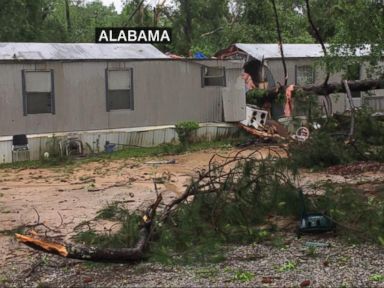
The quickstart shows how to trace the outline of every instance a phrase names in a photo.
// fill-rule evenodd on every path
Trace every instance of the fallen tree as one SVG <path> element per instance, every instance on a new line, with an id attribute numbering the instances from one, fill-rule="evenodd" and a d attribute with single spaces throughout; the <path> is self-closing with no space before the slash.
<path id="1" fill-rule="evenodd" d="M 47 238 L 39 236 L 34 232 L 31 236 L 16 234 L 16 238 L 21 242 L 35 249 L 69 258 L 96 261 L 136 261 L 144 258 L 149 243 L 154 240 L 153 235 L 161 235 L 162 230 L 182 226 L 182 222 L 178 221 L 183 214 L 188 215 L 190 209 L 200 209 L 201 202 L 208 201 L 212 207 L 206 207 L 199 214 L 203 218 L 195 222 L 199 225 L 206 220 L 209 228 L 200 234 L 204 237 L 204 233 L 216 233 L 220 231 L 229 238 L 232 232 L 224 231 L 233 225 L 250 229 L 256 220 L 252 215 L 259 215 L 254 211 L 259 204 L 259 210 L 270 211 L 272 206 L 278 206 L 276 193 L 283 188 L 294 193 L 295 187 L 291 178 L 293 173 L 284 166 L 275 165 L 276 160 L 286 157 L 287 153 L 284 149 L 277 147 L 264 147 L 247 154 L 243 149 L 232 157 L 228 157 L 217 155 L 213 156 L 208 164 L 208 169 L 198 172 L 198 176 L 192 184 L 188 186 L 184 193 L 174 200 L 166 204 L 160 213 L 156 213 L 159 205 L 162 200 L 162 195 L 158 194 L 156 201 L 145 211 L 140 227 L 138 240 L 133 248 L 110 248 L 81 245 L 70 243 L 58 243 Z M 235 211 L 240 213 L 240 217 L 224 216 L 228 211 Z M 271 199 L 262 205 L 260 203 L 266 199 Z M 211 216 L 205 220 L 205 214 Z M 274 192 L 270 194 L 271 186 Z M 222 209 L 226 206 L 231 209 Z M 273 198 L 272 203 L 268 202 Z M 176 233 L 177 236 L 183 233 Z M 284 196 L 293 194 L 288 193 Z M 228 219 L 229 223 L 225 223 Z"/>
<path id="2" fill-rule="evenodd" d="M 322 95 L 324 96 L 329 95 L 335 93 L 346 93 L 345 85 L 342 80 L 340 83 L 330 83 L 318 85 L 295 86 L 294 91 L 295 94 L 301 93 L 308 94 Z M 363 92 L 378 89 L 384 89 L 384 79 L 377 79 L 375 80 L 352 80 L 346 81 L 351 91 L 359 91 Z M 278 87 L 265 90 L 263 89 L 255 89 L 260 97 L 264 97 L 267 99 L 272 99 L 276 98 L 279 94 L 284 92 L 287 87 L 283 86 Z"/>
<path id="3" fill-rule="evenodd" d="M 35 249 L 69 258 L 76 259 L 96 261 L 135 261 L 144 258 L 144 251 L 153 231 L 153 224 L 157 208 L 162 200 L 162 196 L 160 193 L 154 203 L 149 207 L 144 215 L 139 232 L 139 239 L 134 248 L 125 248 L 115 249 L 107 248 L 89 247 L 82 245 L 76 245 L 68 243 L 63 244 L 37 238 L 19 234 L 14 235 L 19 241 Z"/>

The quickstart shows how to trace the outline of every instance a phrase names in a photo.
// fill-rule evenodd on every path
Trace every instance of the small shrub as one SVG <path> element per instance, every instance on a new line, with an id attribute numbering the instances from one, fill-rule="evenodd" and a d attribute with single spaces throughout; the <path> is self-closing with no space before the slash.
<path id="1" fill-rule="evenodd" d="M 61 141 L 54 133 L 51 138 L 46 142 L 46 145 L 45 150 L 41 156 L 41 158 L 42 162 L 46 162 L 50 164 L 57 164 L 68 160 L 68 157 L 63 153 L 62 148 L 60 144 Z"/>
<path id="2" fill-rule="evenodd" d="M 236 272 L 234 276 L 234 280 L 240 281 L 243 282 L 247 282 L 251 281 L 254 277 L 254 274 L 252 272 L 239 270 L 239 271 Z"/>
<path id="3" fill-rule="evenodd" d="M 277 270 L 280 272 L 285 272 L 290 271 L 296 269 L 297 265 L 296 263 L 292 261 L 289 261 L 285 263 Z"/>
<path id="4" fill-rule="evenodd" d="M 187 147 L 189 144 L 193 143 L 194 132 L 199 128 L 199 124 L 197 122 L 191 121 L 183 121 L 185 122 L 180 122 L 175 125 L 175 129 L 178 136 L 179 140 L 183 147 Z"/>
<path id="5" fill-rule="evenodd" d="M 384 282 L 384 275 L 382 274 L 374 274 L 372 275 L 368 278 L 372 281 L 380 282 Z"/>

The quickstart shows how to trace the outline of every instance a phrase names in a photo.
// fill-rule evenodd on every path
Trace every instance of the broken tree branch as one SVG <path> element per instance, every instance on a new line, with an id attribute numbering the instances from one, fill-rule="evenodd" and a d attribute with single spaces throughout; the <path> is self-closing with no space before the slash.
<path id="1" fill-rule="evenodd" d="M 128 22 L 133 18 L 140 9 L 144 2 L 144 0 L 142 0 L 137 6 L 130 16 L 127 21 Z"/>
<path id="2" fill-rule="evenodd" d="M 349 100 L 351 113 L 351 122 L 350 131 L 348 137 L 348 141 L 352 141 L 353 139 L 355 123 L 355 109 L 353 101 L 351 92 L 348 85 L 348 81 L 346 80 L 343 81 L 345 87 L 348 100 Z"/>
<path id="3" fill-rule="evenodd" d="M 219 27 L 211 31 L 201 34 L 200 37 L 205 37 L 211 35 L 224 29 L 223 27 Z"/>
<path id="4" fill-rule="evenodd" d="M 69 258 L 96 261 L 135 261 L 144 258 L 144 251 L 152 237 L 158 228 L 154 224 L 155 220 L 164 222 L 168 220 L 172 220 L 172 215 L 179 208 L 178 204 L 186 202 L 190 196 L 194 196 L 203 195 L 207 193 L 216 193 L 217 197 L 221 197 L 227 193 L 235 193 L 234 188 L 238 183 L 239 179 L 242 179 L 244 171 L 241 164 L 248 161 L 255 161 L 255 166 L 262 165 L 263 161 L 276 161 L 276 157 L 281 157 L 281 152 L 284 151 L 284 158 L 287 154 L 284 150 L 280 151 L 272 147 L 262 147 L 251 152 L 245 149 L 240 151 L 231 157 L 227 157 L 218 155 L 214 155 L 209 162 L 208 170 L 200 173 L 197 180 L 193 181 L 182 195 L 167 205 L 157 219 L 156 216 L 156 210 L 162 200 L 162 194 L 158 195 L 155 202 L 146 210 L 138 235 L 139 239 L 133 248 L 123 248 L 115 249 L 109 248 L 89 247 L 80 245 L 66 244 L 62 244 L 20 234 L 16 234 L 16 238 L 21 242 L 35 249 Z M 275 168 L 268 168 L 266 169 L 251 171 L 248 175 L 252 180 L 245 187 L 250 187 L 257 184 L 260 178 L 270 177 L 281 183 L 288 183 L 290 178 L 286 171 L 278 170 Z M 235 197 L 231 197 L 232 201 L 241 201 Z M 233 182 L 230 186 L 226 185 L 231 181 Z"/>
<path id="5" fill-rule="evenodd" d="M 139 239 L 134 248 L 123 248 L 117 249 L 107 248 L 89 247 L 80 245 L 64 244 L 57 243 L 31 237 L 19 234 L 16 234 L 16 238 L 21 242 L 35 249 L 69 258 L 96 261 L 135 261 L 143 258 L 145 248 L 151 235 L 152 227 L 157 207 L 162 200 L 162 196 L 160 193 L 154 204 L 151 205 L 147 210 L 143 218 L 144 221 L 139 232 Z"/>
<path id="6" fill-rule="evenodd" d="M 312 94 L 321 95 L 325 96 L 334 93 L 346 93 L 345 87 L 342 81 L 341 83 L 328 83 L 324 86 L 323 84 L 317 85 L 295 86 L 295 92 L 302 92 L 306 94 Z M 384 89 L 384 79 L 377 79 L 375 80 L 351 80 L 347 82 L 349 87 L 351 91 L 366 91 L 378 89 Z M 269 89 L 267 90 L 259 90 L 265 92 L 264 97 L 276 97 L 280 91 L 276 91 L 276 89 Z"/>

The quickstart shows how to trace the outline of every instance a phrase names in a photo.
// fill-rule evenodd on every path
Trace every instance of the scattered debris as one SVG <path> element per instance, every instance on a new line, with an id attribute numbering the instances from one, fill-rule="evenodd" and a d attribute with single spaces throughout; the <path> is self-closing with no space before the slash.
<path id="1" fill-rule="evenodd" d="M 157 160 L 145 162 L 145 164 L 176 164 L 176 160 L 174 159 L 170 159 L 172 160 Z"/>
<path id="2" fill-rule="evenodd" d="M 300 287 L 305 287 L 310 286 L 311 283 L 310 280 L 303 280 L 305 281 L 301 282 Z"/>
<path id="3" fill-rule="evenodd" d="M 309 241 L 304 244 L 307 247 L 317 248 L 322 247 L 330 247 L 330 244 L 329 243 L 315 242 L 309 242 Z"/>
<path id="4" fill-rule="evenodd" d="M 384 169 L 384 165 L 383 163 L 368 161 L 361 161 L 357 162 L 348 164 L 343 164 L 329 167 L 327 170 L 328 173 L 338 175 L 352 175 L 359 174 L 365 172 L 376 172 L 383 171 Z"/>

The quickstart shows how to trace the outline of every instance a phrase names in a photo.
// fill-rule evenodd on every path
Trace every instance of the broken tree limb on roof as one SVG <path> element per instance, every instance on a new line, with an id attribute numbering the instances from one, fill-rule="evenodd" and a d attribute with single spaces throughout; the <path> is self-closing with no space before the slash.
<path id="1" fill-rule="evenodd" d="M 294 92 L 302 92 L 306 94 L 327 95 L 334 93 L 346 93 L 344 82 L 338 83 L 329 83 L 326 85 L 313 85 L 299 86 L 295 86 Z M 351 80 L 347 82 L 350 89 L 350 91 L 366 91 L 378 89 L 384 89 L 384 79 L 377 79 L 375 80 Z M 276 97 L 280 92 L 285 90 L 283 86 L 278 89 L 270 89 L 266 90 L 258 89 L 261 93 L 264 93 L 263 97 L 272 98 Z"/>

